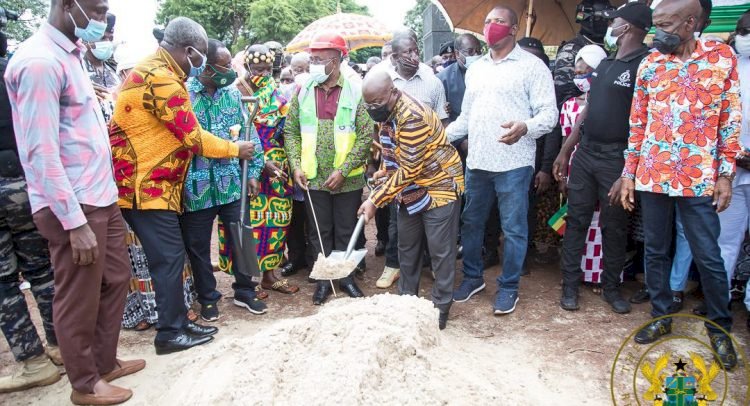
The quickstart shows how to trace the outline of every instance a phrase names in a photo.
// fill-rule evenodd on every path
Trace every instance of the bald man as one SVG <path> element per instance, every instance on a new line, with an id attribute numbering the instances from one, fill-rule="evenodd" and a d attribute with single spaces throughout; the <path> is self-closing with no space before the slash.
<path id="1" fill-rule="evenodd" d="M 363 86 L 363 98 L 368 113 L 378 125 L 380 142 L 383 147 L 381 166 L 374 179 L 387 177 L 384 183 L 380 184 L 360 207 L 358 214 L 364 214 L 368 220 L 374 217 L 376 208 L 383 207 L 392 201 L 396 202 L 397 222 L 399 239 L 398 247 L 401 270 L 399 282 L 399 293 L 403 295 L 418 295 L 424 247 L 428 247 L 435 279 L 432 291 L 432 301 L 439 310 L 439 329 L 445 328 L 452 299 L 455 274 L 456 241 L 460 208 L 460 199 L 464 186 L 463 171 L 458 152 L 448 142 L 440 119 L 435 111 L 413 97 L 397 89 L 386 71 L 381 70 L 367 74 Z"/>
<path id="2" fill-rule="evenodd" d="M 653 22 L 656 29 L 653 46 L 656 50 L 641 63 L 636 78 L 630 121 L 630 135 L 621 182 L 621 202 L 626 209 L 633 209 L 635 190 L 640 192 L 645 241 L 646 282 L 651 300 L 653 317 L 668 316 L 672 298 L 670 283 L 670 259 L 671 231 L 675 210 L 679 210 L 686 236 L 699 271 L 707 309 L 707 316 L 713 323 L 706 323 L 711 345 L 724 369 L 729 370 L 737 364 L 737 357 L 728 333 L 732 326 L 732 316 L 729 310 L 729 286 L 718 242 L 720 227 L 718 213 L 726 209 L 732 197 L 732 182 L 735 176 L 735 158 L 740 149 L 741 108 L 736 56 L 727 45 L 695 38 L 694 32 L 700 31 L 699 20 L 702 10 L 697 0 L 663 0 L 653 12 Z M 652 322 L 636 334 L 635 341 L 641 344 L 653 343 L 671 331 L 672 320 L 668 317 Z"/>

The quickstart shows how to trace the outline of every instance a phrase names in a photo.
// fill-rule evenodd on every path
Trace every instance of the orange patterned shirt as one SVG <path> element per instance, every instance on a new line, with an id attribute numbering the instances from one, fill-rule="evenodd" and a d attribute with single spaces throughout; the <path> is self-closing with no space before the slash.
<path id="1" fill-rule="evenodd" d="M 730 47 L 722 43 L 698 40 L 696 48 L 688 60 L 683 61 L 672 55 L 664 55 L 654 50 L 641 64 L 638 71 L 630 119 L 631 128 L 628 148 L 625 152 L 623 176 L 635 180 L 636 190 L 685 197 L 712 196 L 717 175 L 731 175 L 735 170 L 735 156 L 740 150 L 739 137 L 741 122 L 741 110 L 736 56 Z"/>
<path id="2" fill-rule="evenodd" d="M 194 154 L 212 158 L 230 158 L 238 156 L 238 145 L 218 137 L 202 129 L 196 118 L 184 82 L 186 76 L 165 49 L 159 48 L 156 52 L 133 69 L 122 85 L 109 130 L 115 178 L 119 193 L 118 206 L 127 209 L 159 209 L 180 212 L 183 187 L 188 166 Z"/>

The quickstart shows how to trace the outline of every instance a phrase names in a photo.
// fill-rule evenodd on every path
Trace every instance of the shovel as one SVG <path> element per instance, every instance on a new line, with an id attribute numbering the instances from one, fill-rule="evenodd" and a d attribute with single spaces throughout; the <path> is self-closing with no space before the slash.
<path id="1" fill-rule="evenodd" d="M 239 222 L 232 222 L 228 224 L 228 228 L 233 241 L 232 260 L 236 262 L 236 268 L 237 272 L 250 278 L 254 283 L 261 283 L 261 275 L 258 264 L 255 245 L 252 228 L 249 222 L 249 216 L 247 210 L 248 164 L 248 160 L 241 160 L 241 197 L 240 218 Z M 258 98 L 243 96 L 241 100 L 243 104 L 249 103 L 253 105 L 251 112 L 245 123 L 244 141 L 249 141 L 254 119 L 258 111 L 259 107 Z"/>

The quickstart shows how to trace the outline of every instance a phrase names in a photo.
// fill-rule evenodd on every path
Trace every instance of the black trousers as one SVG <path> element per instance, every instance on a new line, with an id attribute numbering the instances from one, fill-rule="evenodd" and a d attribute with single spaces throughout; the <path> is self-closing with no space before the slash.
<path id="1" fill-rule="evenodd" d="M 322 251 L 326 257 L 333 250 L 345 251 L 357 222 L 357 211 L 362 201 L 362 190 L 333 194 L 327 191 L 310 190 L 311 200 L 305 205 L 307 218 L 308 232 L 308 242 L 312 245 L 315 258 Z M 323 241 L 322 248 L 318 235 L 311 208 L 314 208 L 320 230 L 320 234 Z"/>
<path id="2" fill-rule="evenodd" d="M 390 211 L 389 207 L 384 207 L 376 209 L 375 220 L 376 224 L 377 232 L 376 236 L 377 240 L 386 243 L 389 241 L 389 225 Z"/>
<path id="3" fill-rule="evenodd" d="M 580 267 L 582 254 L 585 248 L 587 232 L 598 201 L 600 209 L 600 221 L 602 232 L 603 260 L 602 285 L 604 289 L 616 289 L 625 263 L 627 239 L 628 213 L 620 206 L 610 206 L 608 194 L 613 183 L 620 178 L 624 164 L 622 150 L 615 147 L 603 152 L 597 152 L 581 144 L 573 157 L 568 184 L 568 209 L 567 222 L 562 249 L 562 261 L 563 283 L 569 286 L 579 286 L 582 272 Z"/>
<path id="4" fill-rule="evenodd" d="M 187 322 L 187 309 L 185 304 L 183 288 L 183 273 L 186 253 L 177 212 L 165 210 L 145 210 L 123 209 L 122 215 L 140 240 L 148 261 L 149 270 L 154 286 L 156 306 L 158 315 L 156 340 L 169 340 L 175 337 L 184 327 Z"/>
<path id="5" fill-rule="evenodd" d="M 292 217 L 287 237 L 288 261 L 293 264 L 295 269 L 307 267 L 315 262 L 315 253 L 313 248 L 308 239 L 309 229 L 306 223 L 307 220 L 306 205 L 305 201 L 299 201 L 293 200 Z"/>
<path id="6" fill-rule="evenodd" d="M 198 300 L 202 305 L 215 304 L 221 299 L 221 295 L 216 288 L 217 283 L 213 273 L 213 266 L 211 262 L 211 239 L 214 223 L 217 216 L 227 228 L 226 236 L 227 240 L 227 247 L 231 249 L 233 243 L 232 234 L 227 230 L 230 224 L 239 221 L 240 213 L 240 199 L 230 203 L 192 212 L 186 212 L 179 218 L 182 231 L 182 236 L 192 268 Z M 232 267 L 235 281 L 232 285 L 235 295 L 239 294 L 254 297 L 256 284 L 247 276 L 237 271 L 237 261 L 233 261 Z M 246 213 L 246 221 L 250 221 Z"/>

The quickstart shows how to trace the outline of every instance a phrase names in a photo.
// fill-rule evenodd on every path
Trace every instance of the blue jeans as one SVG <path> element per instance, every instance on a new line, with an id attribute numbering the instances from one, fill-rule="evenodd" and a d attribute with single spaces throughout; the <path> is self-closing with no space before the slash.
<path id="1" fill-rule="evenodd" d="M 675 250 L 674 257 L 671 269 L 670 282 L 671 290 L 681 292 L 685 290 L 689 272 L 693 257 L 685 233 L 684 227 L 681 218 L 679 208 L 675 208 Z"/>
<path id="2" fill-rule="evenodd" d="M 492 172 L 466 169 L 466 184 L 465 205 L 462 215 L 463 271 L 465 279 L 482 279 L 484 273 L 482 250 L 485 229 L 494 197 L 492 193 L 493 189 L 496 196 L 501 226 L 505 237 L 503 258 L 502 273 L 497 280 L 499 289 L 514 292 L 518 290 L 518 285 L 528 245 L 528 186 L 533 175 L 533 167 L 529 166 L 503 172 Z"/>
<path id="3" fill-rule="evenodd" d="M 671 231 L 675 207 L 679 208 L 685 235 L 699 271 L 707 308 L 707 318 L 727 330 L 731 331 L 732 317 L 729 311 L 729 287 L 718 241 L 720 230 L 720 222 L 712 202 L 712 197 L 672 197 L 662 194 L 641 191 L 640 195 L 645 237 L 646 281 L 652 304 L 652 317 L 667 316 L 672 300 L 669 271 L 671 267 L 670 248 L 672 235 Z M 706 322 L 706 328 L 711 332 L 720 332 L 713 326 Z"/>

